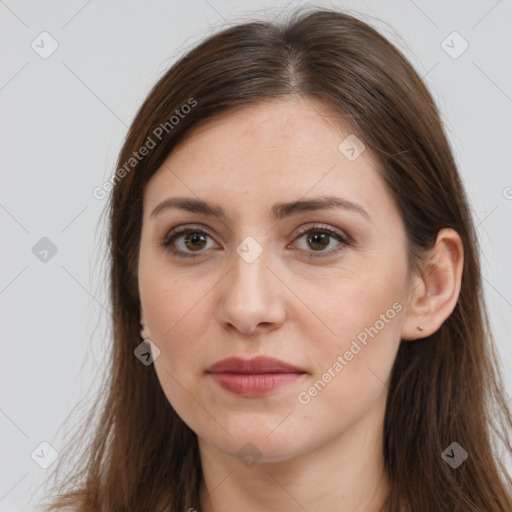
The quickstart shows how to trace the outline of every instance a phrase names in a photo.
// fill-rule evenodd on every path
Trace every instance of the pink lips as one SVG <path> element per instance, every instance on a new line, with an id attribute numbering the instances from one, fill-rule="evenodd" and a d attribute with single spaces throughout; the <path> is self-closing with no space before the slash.
<path id="1" fill-rule="evenodd" d="M 293 382 L 300 378 L 306 372 L 301 369 L 274 358 L 263 356 L 258 356 L 252 359 L 246 360 L 235 357 L 222 360 L 211 366 L 207 371 L 218 384 L 224 389 L 237 395 L 251 397 L 264 395 L 276 390 Z"/>

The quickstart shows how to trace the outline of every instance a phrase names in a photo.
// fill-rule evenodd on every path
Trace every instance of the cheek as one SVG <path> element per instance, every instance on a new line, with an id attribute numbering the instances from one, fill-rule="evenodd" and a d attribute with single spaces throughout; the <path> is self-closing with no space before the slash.
<path id="1" fill-rule="evenodd" d="M 198 344 L 201 337 L 195 334 L 201 329 L 201 319 L 207 318 L 204 309 L 204 297 L 207 287 L 191 278 L 187 279 L 171 268 L 161 258 L 151 257 L 149 251 L 141 254 L 139 265 L 139 285 L 140 299 L 144 308 L 146 323 L 149 329 L 152 341 L 161 351 L 154 364 L 163 389 L 169 399 L 181 385 L 189 387 L 190 377 L 199 365 L 197 355 L 201 353 Z"/>
<path id="2" fill-rule="evenodd" d="M 349 404 L 351 396 L 357 396 L 363 399 L 365 395 L 375 393 L 381 389 L 389 374 L 399 346 L 406 277 L 402 265 L 396 264 L 397 271 L 393 271 L 393 266 L 376 264 L 358 268 L 358 272 L 344 273 L 343 277 L 316 281 L 311 284 L 304 284 L 300 293 L 308 298 L 320 322 L 316 321 L 307 325 L 302 321 L 305 338 L 309 341 L 310 346 L 304 346 L 314 364 L 316 382 L 319 378 L 318 392 L 331 396 L 333 400 L 344 398 Z M 330 388 L 330 393 L 323 392 L 323 388 Z M 316 391 L 312 390 L 311 396 L 315 396 Z"/>
<path id="3" fill-rule="evenodd" d="M 189 270 L 173 268 L 162 255 L 152 254 L 149 250 L 141 256 L 139 267 L 139 283 L 140 299 L 143 304 L 147 323 L 150 329 L 154 343 L 162 343 L 164 349 L 168 348 L 177 349 L 185 345 L 178 342 L 177 338 L 182 338 L 183 330 L 187 333 L 187 340 L 189 348 L 194 339 L 193 332 L 195 325 L 199 326 L 199 320 L 204 318 L 203 310 L 207 293 L 213 284 L 208 282 L 212 279 L 202 279 Z"/>
<path id="4" fill-rule="evenodd" d="M 161 387 L 169 402 L 185 422 L 194 429 L 197 421 L 209 425 L 210 418 L 198 404 L 197 400 L 201 391 L 201 383 L 204 378 L 203 373 L 207 363 L 202 358 L 206 354 L 205 345 L 209 340 L 202 334 L 209 322 L 208 317 L 209 312 L 205 310 L 205 302 L 201 295 L 188 291 L 178 294 L 164 289 L 160 295 L 155 294 L 150 318 L 153 341 L 160 347 L 160 355 L 154 362 L 155 368 Z"/>
<path id="5" fill-rule="evenodd" d="M 193 403 L 190 397 L 198 394 L 198 383 L 206 366 L 206 357 L 205 344 L 212 344 L 204 334 L 211 322 L 212 314 L 208 299 L 208 292 L 214 283 L 207 283 L 204 279 L 177 277 L 175 272 L 171 275 L 168 268 L 157 269 L 156 265 L 141 280 L 141 295 L 145 308 L 146 320 L 151 332 L 151 338 L 160 350 L 160 356 L 153 362 L 163 390 L 171 404 L 181 413 L 187 414 Z"/>
<path id="6" fill-rule="evenodd" d="M 324 300 L 313 302 L 324 306 L 318 312 L 336 334 L 329 333 L 319 343 L 312 346 L 311 357 L 314 361 L 315 372 L 298 391 L 295 402 L 300 418 L 313 429 L 322 424 L 321 430 L 327 435 L 332 435 L 347 428 L 366 414 L 380 400 L 381 407 L 384 400 L 383 394 L 386 390 L 386 382 L 393 366 L 400 340 L 401 313 L 403 309 L 398 292 L 394 292 L 392 288 L 369 287 L 362 289 L 354 282 L 335 293 L 322 295 Z"/>
<path id="7" fill-rule="evenodd" d="M 207 302 L 204 291 L 200 293 L 194 292 L 193 286 L 168 285 L 160 280 L 153 288 L 146 301 L 147 321 L 150 328 L 153 342 L 157 344 L 161 351 L 161 361 L 172 373 L 180 373 L 186 370 L 190 373 L 198 367 L 201 359 L 202 345 L 206 342 L 201 334 L 210 321 L 211 311 L 207 311 Z M 197 285 L 196 289 L 204 289 Z"/>

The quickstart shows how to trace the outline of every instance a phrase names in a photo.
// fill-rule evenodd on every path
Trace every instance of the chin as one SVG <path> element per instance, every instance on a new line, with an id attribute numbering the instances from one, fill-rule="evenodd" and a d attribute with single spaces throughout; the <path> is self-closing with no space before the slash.
<path id="1" fill-rule="evenodd" d="M 249 467 L 257 462 L 260 463 L 272 463 L 285 461 L 293 458 L 308 450 L 308 444 L 304 438 L 299 439 L 297 433 L 284 430 L 280 432 L 269 430 L 267 427 L 259 429 L 247 424 L 245 427 L 241 425 L 237 435 L 235 432 L 232 437 L 223 431 L 222 435 L 213 437 L 209 436 L 204 436 L 201 431 L 197 435 L 220 452 L 237 459 Z"/>

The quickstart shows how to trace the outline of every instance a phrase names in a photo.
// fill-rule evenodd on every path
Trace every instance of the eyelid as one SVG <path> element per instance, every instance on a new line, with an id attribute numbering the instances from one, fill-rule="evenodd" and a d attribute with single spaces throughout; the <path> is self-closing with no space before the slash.
<path id="1" fill-rule="evenodd" d="M 299 227 L 293 236 L 292 244 L 305 234 L 312 232 L 323 232 L 336 239 L 340 245 L 336 248 L 325 251 L 309 251 L 302 249 L 298 250 L 302 253 L 307 253 L 307 257 L 312 257 L 317 258 L 333 256 L 348 246 L 352 245 L 353 241 L 352 237 L 345 232 L 326 224 L 313 222 Z M 169 248 L 174 239 L 187 234 L 191 232 L 202 233 L 208 236 L 215 241 L 213 236 L 206 226 L 199 224 L 185 224 L 175 227 L 164 236 L 158 245 L 162 246 L 173 254 L 184 259 L 188 258 L 190 259 L 202 256 L 210 251 L 198 251 L 197 253 L 173 249 Z"/>
<path id="2" fill-rule="evenodd" d="M 189 231 L 203 232 L 209 236 L 213 239 L 214 238 L 208 228 L 200 224 L 184 224 L 174 228 L 165 234 L 163 238 L 163 243 L 169 240 L 175 235 L 181 234 L 185 234 Z"/>
<path id="3" fill-rule="evenodd" d="M 336 256 L 348 246 L 352 245 L 353 241 L 352 237 L 340 230 L 329 225 L 321 223 L 313 223 L 313 225 L 307 225 L 299 228 L 299 230 L 294 236 L 292 243 L 294 243 L 305 234 L 312 232 L 320 232 L 327 233 L 331 238 L 335 238 L 340 244 L 336 247 L 327 251 L 314 251 L 300 250 L 300 252 L 305 253 L 307 258 L 327 258 Z"/>
<path id="4" fill-rule="evenodd" d="M 327 224 L 321 223 L 310 223 L 310 224 L 300 227 L 294 236 L 294 240 L 300 236 L 311 231 L 324 231 L 328 233 L 338 237 L 342 239 L 347 243 L 352 243 L 352 238 L 345 232 L 339 229 Z"/>
<path id="5" fill-rule="evenodd" d="M 294 236 L 294 240 L 299 236 L 313 229 L 322 230 L 335 234 L 346 241 L 352 243 L 353 241 L 351 236 L 347 233 L 331 226 L 327 224 L 311 222 L 296 229 L 299 229 L 291 236 Z M 189 230 L 193 230 L 197 229 L 198 233 L 202 231 L 209 235 L 212 239 L 214 237 L 207 227 L 201 224 L 185 224 L 177 226 L 163 236 L 163 241 L 170 239 L 174 234 L 181 234 Z"/>

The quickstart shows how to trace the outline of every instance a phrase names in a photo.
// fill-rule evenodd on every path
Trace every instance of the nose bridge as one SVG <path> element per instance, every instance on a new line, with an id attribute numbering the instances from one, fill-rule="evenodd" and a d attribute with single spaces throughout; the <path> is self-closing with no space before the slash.
<path id="1" fill-rule="evenodd" d="M 255 241 L 246 239 L 240 244 L 233 253 L 231 263 L 233 267 L 231 274 L 228 280 L 229 284 L 229 293 L 233 296 L 237 296 L 247 302 L 255 302 L 261 299 L 264 294 L 270 295 L 269 287 L 271 284 L 269 278 L 271 273 L 268 269 L 269 259 L 270 254 L 268 249 L 263 250 L 263 247 Z"/>
<path id="2" fill-rule="evenodd" d="M 233 252 L 229 264 L 230 270 L 221 288 L 218 313 L 221 322 L 232 324 L 240 330 L 250 334 L 259 324 L 271 324 L 281 322 L 283 315 L 283 307 L 279 305 L 278 297 L 279 289 L 279 281 L 266 266 L 271 264 L 271 255 L 269 250 L 265 249 L 253 239 L 245 239 Z"/>

